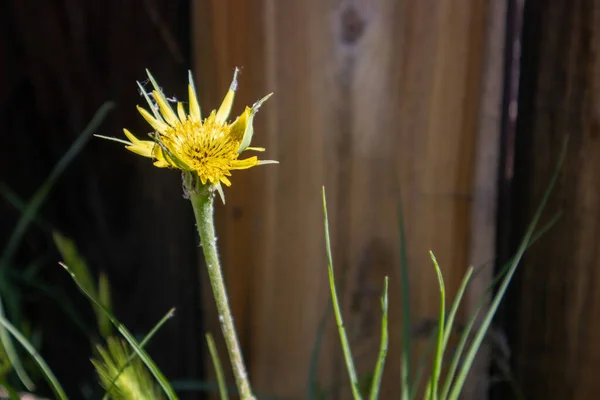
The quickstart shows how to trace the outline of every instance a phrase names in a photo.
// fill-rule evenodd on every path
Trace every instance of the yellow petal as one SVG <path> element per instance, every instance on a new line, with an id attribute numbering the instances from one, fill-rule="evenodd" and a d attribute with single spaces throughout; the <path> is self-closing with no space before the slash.
<path id="1" fill-rule="evenodd" d="M 159 107 L 161 114 L 167 123 L 169 123 L 172 127 L 176 127 L 179 122 L 177 116 L 171 107 L 168 103 L 163 93 L 161 92 L 153 91 L 152 94 Z"/>
<path id="2" fill-rule="evenodd" d="M 251 115 L 252 109 L 247 106 L 244 111 L 231 125 L 230 131 L 230 135 L 233 139 L 241 142 L 243 138 L 247 127 L 248 119 Z"/>
<path id="3" fill-rule="evenodd" d="M 152 158 L 152 151 L 155 144 L 153 141 L 142 141 L 138 139 L 126 129 L 123 130 L 127 138 L 131 141 L 131 145 L 124 146 L 126 149 L 144 157 Z"/>
<path id="4" fill-rule="evenodd" d="M 151 141 L 140 141 L 134 145 L 130 146 L 125 146 L 126 148 L 127 149 L 137 154 L 145 157 L 152 158 L 152 154 L 155 143 Z"/>
<path id="5" fill-rule="evenodd" d="M 129 139 L 132 144 L 134 144 L 140 141 L 140 140 L 135 137 L 131 132 L 126 129 L 123 129 L 125 136 Z"/>
<path id="6" fill-rule="evenodd" d="M 223 176 L 220 179 L 222 183 L 229 187 L 231 186 L 231 182 L 230 181 L 227 177 Z"/>
<path id="7" fill-rule="evenodd" d="M 201 122 L 201 111 L 198 102 L 192 75 L 191 71 L 189 71 L 189 83 L 188 87 L 189 105 L 189 111 L 191 119 L 197 122 Z"/>
<path id="8" fill-rule="evenodd" d="M 238 154 L 244 151 L 251 143 L 254 131 L 253 130 L 253 119 L 256 114 L 259 110 L 263 103 L 267 101 L 271 97 L 272 93 L 271 93 L 261 99 L 254 104 L 251 109 L 247 108 L 244 114 L 250 110 L 246 121 L 245 128 L 238 151 Z"/>
<path id="9" fill-rule="evenodd" d="M 176 165 L 171 165 L 167 160 L 162 149 L 159 145 L 156 145 L 153 150 L 153 154 L 152 154 L 156 161 L 154 163 L 155 166 L 162 168 L 173 166 L 173 167 Z"/>
<path id="10" fill-rule="evenodd" d="M 254 156 L 247 159 L 241 160 L 235 160 L 231 162 L 230 170 L 238 170 L 247 169 L 255 166 L 259 164 L 259 162 L 256 156 Z"/>
<path id="11" fill-rule="evenodd" d="M 155 158 L 159 161 L 163 161 L 170 166 L 180 169 L 184 171 L 190 171 L 192 170 L 186 162 L 182 160 L 179 154 L 175 154 L 168 148 L 163 144 L 162 145 L 157 143 L 153 154 Z"/>
<path id="12" fill-rule="evenodd" d="M 179 119 L 183 124 L 185 122 L 187 118 L 184 110 L 183 105 L 181 102 L 178 102 L 177 105 L 177 111 Z"/>
<path id="13" fill-rule="evenodd" d="M 235 68 L 234 74 L 229 90 L 217 112 L 216 117 L 216 121 L 220 123 L 225 123 L 229 116 L 233 103 L 235 95 L 237 88 L 237 76 L 239 72 L 239 68 Z"/>
<path id="14" fill-rule="evenodd" d="M 214 122 L 216 114 L 216 112 L 217 111 L 213 110 L 206 119 L 205 122 L 205 124 L 209 124 L 213 122 Z"/>
<path id="15" fill-rule="evenodd" d="M 162 133 L 166 132 L 169 128 L 169 126 L 165 123 L 156 119 L 149 114 L 146 110 L 138 106 L 136 106 L 138 110 L 140 113 L 144 118 L 155 130 L 156 131 Z"/>

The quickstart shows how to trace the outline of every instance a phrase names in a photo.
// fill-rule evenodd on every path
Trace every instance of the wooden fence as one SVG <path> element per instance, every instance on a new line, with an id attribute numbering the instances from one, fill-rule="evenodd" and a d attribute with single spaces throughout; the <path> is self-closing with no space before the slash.
<path id="1" fill-rule="evenodd" d="M 562 214 L 558 224 L 527 255 L 508 308 L 510 338 L 516 376 L 527 398 L 596 399 L 600 394 L 600 384 L 597 378 L 600 349 L 598 343 L 600 300 L 598 293 L 598 237 L 600 193 L 599 92 L 600 82 L 600 1 L 558 1 L 551 4 L 533 0 L 527 2 L 524 22 L 522 87 L 520 99 L 520 114 L 517 135 L 517 163 L 513 220 L 520 221 L 531 216 L 555 168 L 558 154 L 567 135 L 570 139 L 565 164 L 547 210 L 546 221 L 558 213 Z M 516 226 L 521 233 L 524 226 Z"/>
<path id="2" fill-rule="evenodd" d="M 257 391 L 289 398 L 304 398 L 315 337 L 329 300 L 320 186 L 327 188 L 334 261 L 344 304 L 343 313 L 360 374 L 373 367 L 380 336 L 380 298 L 384 276 L 390 275 L 390 348 L 383 385 L 384 399 L 399 392 L 401 336 L 400 247 L 397 209 L 401 203 L 406 228 L 414 344 L 422 349 L 439 306 L 439 291 L 428 251 L 433 250 L 440 261 L 449 296 L 453 296 L 468 265 L 492 260 L 494 252 L 496 182 L 501 102 L 505 6 L 478 0 L 399 2 L 394 0 L 352 1 L 296 0 L 196 0 L 192 17 L 194 68 L 203 107 L 214 107 L 224 94 L 235 66 L 243 67 L 235 112 L 269 92 L 275 93 L 256 118 L 255 142 L 267 148 L 266 158 L 280 160 L 280 164 L 237 174 L 227 194 L 228 204 L 218 212 L 220 243 L 236 321 L 249 365 L 251 378 Z M 342 395 L 348 386 L 336 330 L 330 314 L 318 366 L 320 386 Z M 476 281 L 468 297 L 466 313 L 479 298 L 490 275 Z M 219 331 L 213 312 L 207 330 Z M 477 376 L 485 378 L 485 356 Z M 470 391 L 486 386 L 480 378 Z M 212 301 L 207 296 L 206 307 L 212 310 Z"/>

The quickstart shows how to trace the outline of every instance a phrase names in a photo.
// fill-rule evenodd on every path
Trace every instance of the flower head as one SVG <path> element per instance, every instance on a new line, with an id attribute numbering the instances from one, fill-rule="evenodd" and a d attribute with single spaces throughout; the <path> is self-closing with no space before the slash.
<path id="1" fill-rule="evenodd" d="M 123 340 L 111 336 L 107 338 L 107 347 L 99 346 L 97 347 L 99 358 L 91 360 L 100 378 L 101 383 L 113 399 L 133 400 L 142 398 L 161 399 L 163 398 L 148 371 L 140 359 L 136 358 L 129 360 L 129 355 L 132 350 Z"/>
<path id="2" fill-rule="evenodd" d="M 228 121 L 237 87 L 237 76 L 240 70 L 236 69 L 229 89 L 218 110 L 214 110 L 203 120 L 191 73 L 189 73 L 189 103 L 187 114 L 181 101 L 177 103 L 175 112 L 170 104 L 171 100 L 166 97 L 149 71 L 147 73 L 154 90 L 149 95 L 138 81 L 138 85 L 148 104 L 151 112 L 137 105 L 138 111 L 154 130 L 149 136 L 153 140 L 140 140 L 125 128 L 124 132 L 129 141 L 105 137 L 100 137 L 116 140 L 125 144 L 127 149 L 139 155 L 155 159 L 154 165 L 161 168 L 170 167 L 193 173 L 203 185 L 211 184 L 222 193 L 220 183 L 230 187 L 231 183 L 228 178 L 233 170 L 247 169 L 261 164 L 276 163 L 276 161 L 260 160 L 255 156 L 244 159 L 239 159 L 240 154 L 245 150 L 262 151 L 266 149 L 257 147 L 249 147 L 253 134 L 253 118 L 261 106 L 271 95 L 267 95 L 258 101 L 251 107 L 246 107 L 243 113 L 230 123 Z"/>

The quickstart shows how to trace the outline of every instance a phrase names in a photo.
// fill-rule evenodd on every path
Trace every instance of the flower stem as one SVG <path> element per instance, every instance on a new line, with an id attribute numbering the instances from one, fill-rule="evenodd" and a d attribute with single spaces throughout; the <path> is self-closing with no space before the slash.
<path id="1" fill-rule="evenodd" d="M 214 223 L 214 193 L 198 183 L 195 190 L 190 190 L 188 194 L 193 207 L 198 231 L 201 241 L 211 286 L 216 305 L 223 334 L 225 339 L 237 386 L 242 400 L 255 400 L 251 388 L 232 317 L 217 250 Z"/>

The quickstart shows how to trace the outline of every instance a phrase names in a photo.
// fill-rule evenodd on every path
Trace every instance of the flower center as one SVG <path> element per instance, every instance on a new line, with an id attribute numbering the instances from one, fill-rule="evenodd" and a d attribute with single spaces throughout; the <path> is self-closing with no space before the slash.
<path id="1" fill-rule="evenodd" d="M 165 145 L 173 154 L 184 162 L 191 168 L 196 171 L 203 182 L 210 181 L 217 184 L 222 176 L 230 176 L 231 163 L 238 158 L 239 141 L 231 139 L 229 125 L 219 123 L 210 118 L 205 120 L 203 124 L 187 120 L 166 133 L 164 141 Z"/>

